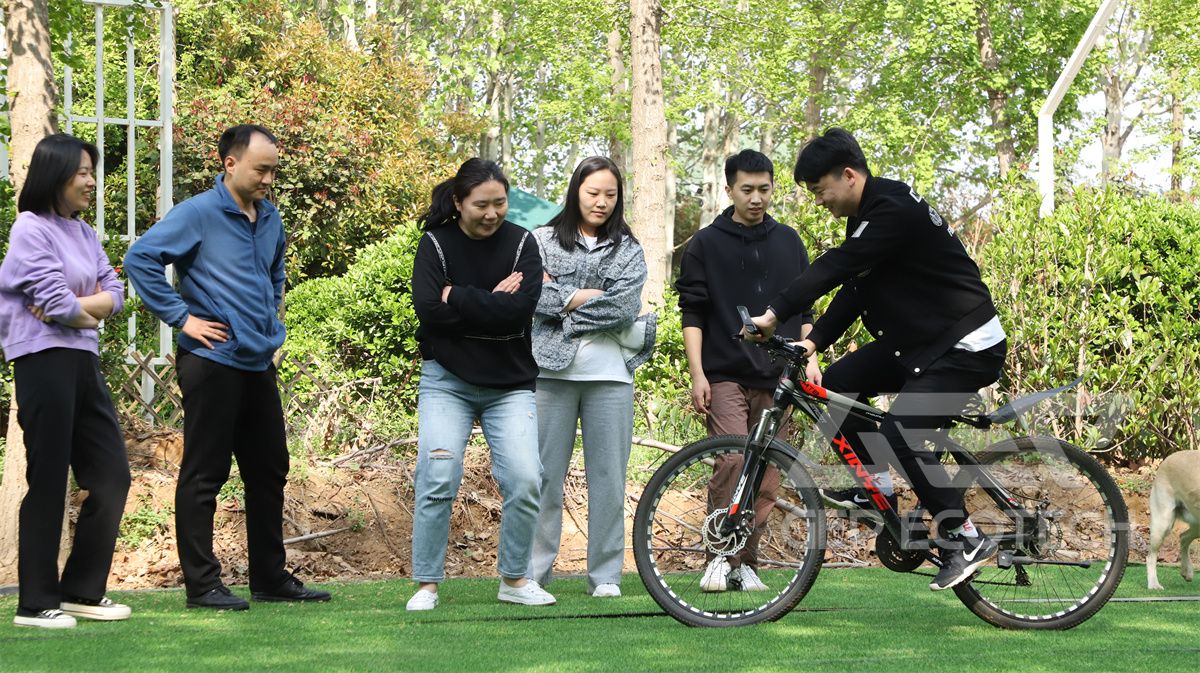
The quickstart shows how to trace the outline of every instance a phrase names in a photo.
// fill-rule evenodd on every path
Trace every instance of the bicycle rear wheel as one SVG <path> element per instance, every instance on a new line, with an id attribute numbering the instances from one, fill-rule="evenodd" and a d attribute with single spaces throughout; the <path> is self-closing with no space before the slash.
<path id="1" fill-rule="evenodd" d="M 824 560 L 825 520 L 817 488 L 802 464 L 795 459 L 795 450 L 778 441 L 766 453 L 767 464 L 779 472 L 780 485 L 775 494 L 776 502 L 758 529 L 762 534 L 757 546 L 757 573 L 767 590 L 743 591 L 733 580 L 726 591 L 705 591 L 700 584 L 712 557 L 735 553 L 744 546 L 747 536 L 738 532 L 724 538 L 719 537 L 720 512 L 712 513 L 707 508 L 708 487 L 713 474 L 713 463 L 718 457 L 742 454 L 748 440 L 746 436 L 717 436 L 690 444 L 666 461 L 652 477 L 640 499 L 633 525 L 633 549 L 639 574 L 650 595 L 669 615 L 690 626 L 736 626 L 776 620 L 792 609 L 810 589 Z"/>
<path id="2" fill-rule="evenodd" d="M 1055 438 L 1021 437 L 996 443 L 977 456 L 990 475 L 1002 484 L 1024 509 L 1035 516 L 1016 521 L 974 482 L 965 494 L 972 521 L 986 534 L 1000 541 L 1001 555 L 982 569 L 972 580 L 953 588 L 959 599 L 975 614 L 998 627 L 1017 629 L 1069 629 L 1089 619 L 1109 600 L 1122 578 L 1126 564 L 1129 540 L 1129 521 L 1125 502 L 1113 479 L 1097 461 L 1081 449 Z"/>

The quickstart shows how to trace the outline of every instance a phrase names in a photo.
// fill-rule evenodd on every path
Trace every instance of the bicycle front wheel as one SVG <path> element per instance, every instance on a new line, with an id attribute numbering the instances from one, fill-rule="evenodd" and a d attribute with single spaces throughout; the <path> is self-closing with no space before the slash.
<path id="1" fill-rule="evenodd" d="M 826 521 L 816 486 L 791 447 L 777 441 L 766 452 L 768 471 L 755 506 L 768 513 L 755 512 L 758 526 L 722 537 L 719 532 L 726 501 L 709 506 L 709 490 L 717 461 L 740 461 L 748 440 L 746 436 L 718 436 L 692 443 L 667 460 L 654 474 L 639 501 L 633 525 L 633 549 L 639 574 L 650 595 L 669 615 L 690 626 L 736 626 L 776 620 L 792 609 L 810 589 L 823 563 Z M 740 582 L 739 573 L 721 565 L 723 559 L 736 567 L 743 558 L 755 570 L 761 585 Z M 712 582 L 715 572 L 728 582 Z"/>
<path id="2" fill-rule="evenodd" d="M 953 589 L 970 611 L 998 627 L 1018 629 L 1069 629 L 1092 617 L 1112 596 L 1124 573 L 1129 545 L 1129 522 L 1126 504 L 1113 479 L 1096 460 L 1081 449 L 1055 438 L 1020 437 L 993 444 L 976 458 L 1030 516 L 1025 518 L 1010 515 L 1011 508 L 1002 508 L 974 481 L 966 493 L 966 504 L 973 522 L 986 534 L 1001 542 L 998 560 L 984 567 L 972 580 Z"/>

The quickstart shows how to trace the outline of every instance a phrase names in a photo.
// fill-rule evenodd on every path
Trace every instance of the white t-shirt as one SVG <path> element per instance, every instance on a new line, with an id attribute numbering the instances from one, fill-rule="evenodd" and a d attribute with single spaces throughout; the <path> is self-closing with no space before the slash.
<path id="1" fill-rule="evenodd" d="M 998 317 L 994 316 L 990 321 L 965 336 L 956 344 L 955 348 L 972 352 L 979 352 L 1000 343 L 1006 336 Z"/>

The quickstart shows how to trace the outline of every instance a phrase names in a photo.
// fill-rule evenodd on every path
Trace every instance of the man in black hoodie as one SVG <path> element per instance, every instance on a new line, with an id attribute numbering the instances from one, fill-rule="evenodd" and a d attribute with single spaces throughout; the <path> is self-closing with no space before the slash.
<path id="1" fill-rule="evenodd" d="M 698 231 L 687 246 L 676 285 L 682 315 L 683 335 L 692 383 L 692 406 L 706 416 L 709 435 L 746 435 L 757 422 L 763 410 L 772 406 L 772 395 L 782 369 L 761 350 L 730 338 L 742 329 L 736 307 L 743 304 L 753 313 L 763 312 L 771 300 L 808 266 L 808 254 L 796 231 L 775 221 L 767 212 L 774 189 L 772 161 L 762 153 L 747 149 L 726 159 L 726 192 L 733 203 L 709 226 Z M 759 532 L 751 536 L 743 549 L 734 556 L 712 558 L 700 583 L 704 591 L 724 591 L 731 588 L 750 591 L 768 589 L 756 574 Z M 742 466 L 741 455 L 729 455 L 717 460 L 708 493 L 708 511 L 727 506 Z M 772 469 L 764 478 L 755 506 L 755 526 L 761 528 L 774 504 L 780 476 Z M 812 308 L 806 307 L 779 327 L 782 334 L 794 338 L 805 338 L 812 327 Z M 806 371 L 809 378 L 819 383 L 821 374 L 814 355 Z"/>
<path id="2" fill-rule="evenodd" d="M 976 391 L 998 380 L 1006 353 L 1006 339 L 988 289 L 962 243 L 940 215 L 907 184 L 872 176 L 861 148 L 849 132 L 835 128 L 804 146 L 798 157 L 793 178 L 812 193 L 818 205 L 847 220 L 846 241 L 823 254 L 754 320 L 761 333 L 747 338 L 762 340 L 829 291 L 840 288 L 828 308 L 801 344 L 811 352 L 830 346 L 859 318 L 875 340 L 838 360 L 825 372 L 824 385 L 831 390 L 856 396 L 861 402 L 879 394 L 898 393 L 878 430 L 888 446 L 873 445 L 869 453 L 863 435 L 876 431 L 869 421 L 848 417 L 834 441 L 844 451 L 847 444 L 872 474 L 866 481 L 868 488 L 885 496 L 895 510 L 887 463 L 895 463 L 945 534 L 938 539 L 944 564 L 929 588 L 936 591 L 956 586 L 997 553 L 998 545 L 975 527 L 967 515 L 961 491 L 952 487 L 937 455 L 923 447 L 950 418 L 960 413 Z M 847 508 L 866 505 L 866 494 L 855 488 L 847 491 L 823 492 L 826 500 Z"/>

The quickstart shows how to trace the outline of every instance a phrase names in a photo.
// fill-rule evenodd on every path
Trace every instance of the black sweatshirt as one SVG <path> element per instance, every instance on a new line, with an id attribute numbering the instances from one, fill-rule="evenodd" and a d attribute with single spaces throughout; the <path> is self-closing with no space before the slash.
<path id="1" fill-rule="evenodd" d="M 771 301 L 771 307 L 782 322 L 833 289 L 842 286 L 808 337 L 821 349 L 835 342 L 860 315 L 866 328 L 877 341 L 889 344 L 899 362 L 912 375 L 918 376 L 968 334 L 991 320 L 997 312 L 976 264 L 940 215 L 905 183 L 870 176 L 865 185 L 857 216 L 847 218 L 846 241 L 817 258 L 782 294 Z"/>
<path id="2" fill-rule="evenodd" d="M 676 285 L 683 327 L 700 327 L 703 332 L 701 367 L 710 382 L 732 381 L 752 389 L 774 389 L 782 369 L 782 363 L 773 363 L 762 349 L 731 339 L 742 327 L 735 306 L 745 305 L 753 316 L 764 312 L 770 300 L 808 266 L 807 250 L 797 233 L 766 215 L 758 226 L 745 226 L 734 222 L 730 206 L 711 225 L 697 232 L 686 247 Z M 806 307 L 792 320 L 785 322 L 779 330 L 784 337 L 799 338 L 802 324 L 813 322 L 811 307 Z"/>
<path id="3" fill-rule="evenodd" d="M 422 358 L 435 360 L 453 374 L 471 384 L 498 389 L 534 389 L 538 368 L 532 355 L 530 333 L 532 317 L 542 286 L 542 262 L 534 237 L 521 227 L 505 221 L 493 236 L 480 240 L 470 239 L 455 222 L 427 232 L 421 238 L 414 261 L 412 291 L 414 309 L 420 321 L 417 337 Z M 493 288 L 514 271 L 523 272 L 523 280 L 517 293 L 494 293 Z M 442 302 L 441 294 L 445 285 L 453 285 L 446 304 Z"/>

